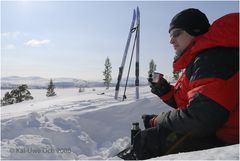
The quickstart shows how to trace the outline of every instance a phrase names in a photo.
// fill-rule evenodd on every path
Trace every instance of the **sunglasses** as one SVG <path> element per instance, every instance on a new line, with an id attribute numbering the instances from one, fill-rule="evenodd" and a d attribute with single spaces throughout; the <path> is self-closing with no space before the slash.
<path id="1" fill-rule="evenodd" d="M 176 38 L 181 35 L 181 33 L 184 31 L 180 29 L 178 29 L 176 30 L 171 33 L 170 34 L 171 39 L 172 38 Z"/>

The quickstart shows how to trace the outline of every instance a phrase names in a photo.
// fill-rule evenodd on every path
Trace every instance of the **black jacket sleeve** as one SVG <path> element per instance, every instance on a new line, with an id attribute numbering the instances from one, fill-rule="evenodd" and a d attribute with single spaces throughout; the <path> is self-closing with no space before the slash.
<path id="1" fill-rule="evenodd" d="M 183 135 L 191 133 L 194 136 L 202 137 L 214 134 L 216 130 L 222 126 L 227 120 L 230 112 L 220 105 L 203 95 L 199 94 L 198 94 L 195 99 L 192 100 L 188 108 L 181 110 L 174 110 L 164 113 L 160 114 L 157 118 L 157 124 L 158 124 L 175 132 Z"/>

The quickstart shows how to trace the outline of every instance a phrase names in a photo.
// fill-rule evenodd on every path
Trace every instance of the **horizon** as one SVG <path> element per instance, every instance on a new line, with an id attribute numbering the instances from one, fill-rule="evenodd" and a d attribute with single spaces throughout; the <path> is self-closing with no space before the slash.
<path id="1" fill-rule="evenodd" d="M 98 79 L 92 80 L 88 80 L 79 78 L 69 77 L 57 77 L 49 78 L 38 76 L 20 76 L 14 75 L 16 76 L 11 76 L 1 77 L 1 81 L 3 79 L 7 79 L 11 78 L 9 79 L 13 78 L 12 79 L 16 78 L 25 79 L 37 79 L 35 78 L 44 79 L 49 79 L 56 80 L 61 79 L 59 80 L 64 79 L 73 79 L 85 81 L 92 82 L 96 81 L 97 82 L 103 82 L 103 79 L 96 80 Z M 139 77 L 140 79 L 140 81 L 144 79 L 148 80 L 147 79 L 147 77 L 141 77 L 143 76 Z M 112 79 L 111 83 L 116 83 L 117 81 L 117 79 Z M 129 77 L 130 81 L 131 80 L 135 79 L 135 77 Z M 125 82 L 126 78 L 126 77 L 124 77 L 123 76 L 122 81 L 124 80 Z"/>
<path id="2" fill-rule="evenodd" d="M 147 73 L 149 69 L 149 63 L 152 58 L 157 66 L 157 70 L 165 75 L 172 76 L 172 63 L 174 55 L 174 51 L 169 41 L 168 27 L 172 17 L 182 10 L 188 8 L 198 8 L 207 15 L 210 23 L 228 13 L 235 12 L 239 12 L 238 1 L 208 1 L 204 2 L 198 1 L 149 1 L 134 1 L 130 2 L 126 1 L 106 1 L 102 2 L 96 1 L 72 1 L 68 2 L 62 1 L 3 1 L 1 4 L 1 73 L 1 77 L 7 77 L 17 75 L 21 77 L 39 76 L 45 78 L 71 78 L 87 80 L 102 80 L 105 60 L 108 56 L 112 65 L 112 78 L 117 80 L 118 68 L 120 67 L 132 17 L 133 8 L 140 7 L 141 22 L 140 31 L 140 77 L 147 77 Z M 130 44 L 128 55 L 124 69 L 123 77 L 126 77 L 131 52 L 132 44 Z M 134 77 L 134 73 L 135 67 L 132 65 L 130 77 Z"/>
<path id="3" fill-rule="evenodd" d="M 75 78 L 65 78 L 61 77 L 55 78 L 47 78 L 36 76 L 25 77 L 15 76 L 11 76 L 7 77 L 2 77 L 1 80 L 1 90 L 6 90 L 13 89 L 20 85 L 25 84 L 31 89 L 45 89 L 49 83 L 51 79 L 56 88 L 75 88 L 84 87 L 88 88 L 97 87 L 106 87 L 103 80 L 86 80 Z M 131 76 L 128 80 L 128 87 L 135 87 L 135 78 Z M 143 86 L 148 85 L 148 83 L 147 78 L 141 77 L 140 78 L 140 87 Z M 115 87 L 117 80 L 112 80 L 110 84 L 110 87 Z M 121 87 L 125 86 L 125 85 L 126 77 L 122 78 Z"/>

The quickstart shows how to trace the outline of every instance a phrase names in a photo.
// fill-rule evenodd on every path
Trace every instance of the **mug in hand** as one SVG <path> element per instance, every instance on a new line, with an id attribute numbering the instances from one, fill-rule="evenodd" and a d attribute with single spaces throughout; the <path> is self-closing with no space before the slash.
<path id="1" fill-rule="evenodd" d="M 152 80 L 153 78 L 152 82 L 154 83 L 158 83 L 161 78 L 163 78 L 164 75 L 160 73 L 156 72 L 153 73 L 153 76 Z"/>

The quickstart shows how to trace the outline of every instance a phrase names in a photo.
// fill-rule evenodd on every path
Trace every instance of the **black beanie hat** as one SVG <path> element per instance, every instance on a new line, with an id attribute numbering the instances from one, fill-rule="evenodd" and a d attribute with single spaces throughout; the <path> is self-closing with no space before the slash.
<path id="1" fill-rule="evenodd" d="M 210 26 L 209 22 L 205 14 L 200 11 L 200 10 L 192 8 L 191 8 L 184 10 L 174 16 L 170 24 L 169 33 L 174 28 L 180 28 L 184 30 L 189 34 L 193 36 L 197 36 L 203 34 L 208 31 L 208 29 Z"/>

